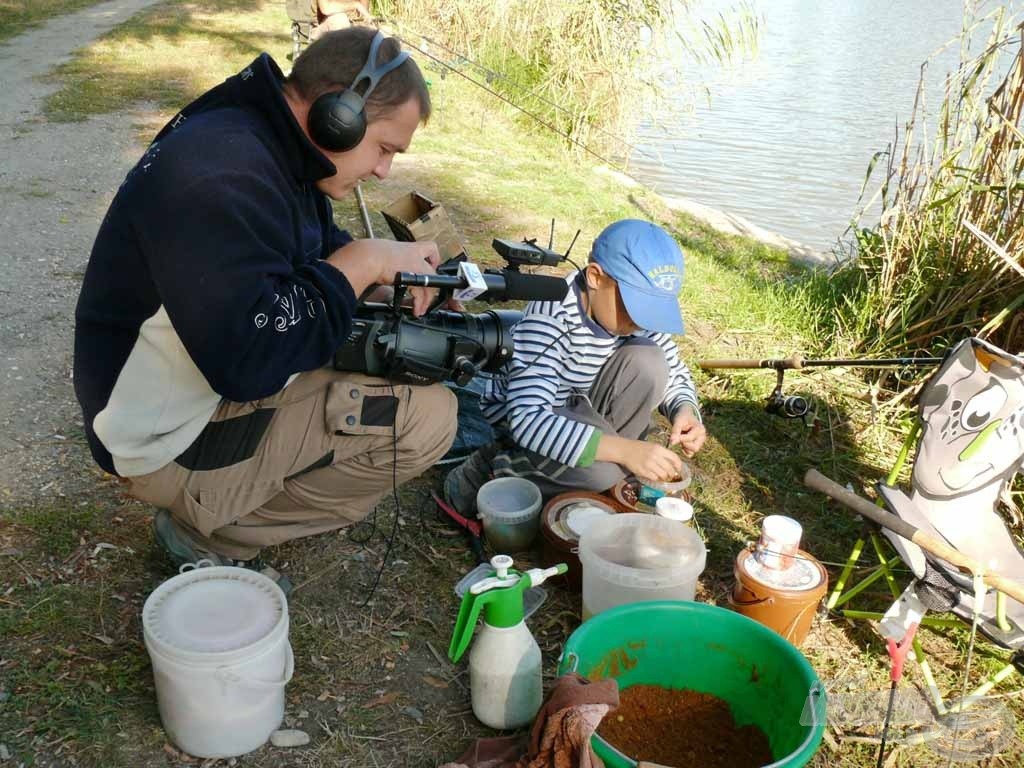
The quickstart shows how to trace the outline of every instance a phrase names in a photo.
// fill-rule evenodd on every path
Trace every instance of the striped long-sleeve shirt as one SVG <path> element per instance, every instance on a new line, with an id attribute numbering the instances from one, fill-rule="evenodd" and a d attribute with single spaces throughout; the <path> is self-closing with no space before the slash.
<path id="1" fill-rule="evenodd" d="M 587 394 L 604 364 L 631 337 L 612 335 L 588 316 L 581 305 L 580 286 L 575 273 L 568 277 L 570 288 L 563 302 L 532 302 L 527 305 L 523 319 L 513 328 L 515 354 L 502 373 L 490 381 L 481 402 L 485 417 L 492 423 L 506 422 L 517 445 L 570 466 L 585 466 L 593 461 L 593 451 L 586 451 L 587 445 L 595 445 L 601 434 L 597 428 L 553 412 L 575 393 Z M 675 342 L 669 334 L 639 330 L 635 335 L 651 339 L 663 350 L 669 367 L 669 378 L 659 409 L 670 421 L 682 405 L 690 404 L 699 412 L 696 392 L 691 372 L 679 358 Z"/>

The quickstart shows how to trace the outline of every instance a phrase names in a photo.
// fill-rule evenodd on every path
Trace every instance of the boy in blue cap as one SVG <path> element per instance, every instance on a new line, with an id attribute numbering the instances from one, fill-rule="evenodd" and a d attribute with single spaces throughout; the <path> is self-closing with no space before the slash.
<path id="1" fill-rule="evenodd" d="M 594 242 L 588 264 L 567 277 L 570 289 L 562 302 L 531 302 L 513 331 L 515 355 L 501 374 L 488 381 L 480 403 L 490 423 L 501 426 L 504 440 L 480 449 L 445 478 L 445 496 L 461 514 L 473 513 L 477 488 L 493 476 L 522 476 L 538 484 L 545 498 L 570 490 L 606 491 L 627 474 L 668 481 L 679 474 L 682 459 L 669 447 L 644 441 L 655 406 L 672 422 L 669 446 L 678 445 L 688 457 L 700 450 L 706 438 L 691 371 L 680 361 L 672 335 L 684 333 L 678 298 L 684 271 L 683 254 L 674 239 L 653 223 L 629 219 L 610 224 Z"/>

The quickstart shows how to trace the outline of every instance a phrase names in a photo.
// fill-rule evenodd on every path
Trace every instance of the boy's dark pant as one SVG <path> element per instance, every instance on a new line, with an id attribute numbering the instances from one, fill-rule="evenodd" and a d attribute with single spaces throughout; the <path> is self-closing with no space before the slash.
<path id="1" fill-rule="evenodd" d="M 663 398 L 669 375 L 668 365 L 664 351 L 649 339 L 634 337 L 616 351 L 601 369 L 589 393 L 575 395 L 554 412 L 597 427 L 604 433 L 631 439 L 640 439 L 650 427 L 651 413 Z M 531 451 L 520 448 L 499 451 L 491 463 L 496 477 L 520 476 L 536 483 L 545 499 L 572 490 L 606 491 L 626 475 L 619 465 L 608 462 L 597 462 L 586 468 L 570 467 Z"/>

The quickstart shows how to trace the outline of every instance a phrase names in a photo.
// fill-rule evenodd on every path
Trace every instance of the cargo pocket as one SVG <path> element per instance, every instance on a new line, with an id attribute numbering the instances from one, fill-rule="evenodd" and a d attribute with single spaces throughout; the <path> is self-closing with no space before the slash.
<path id="1" fill-rule="evenodd" d="M 347 380 L 330 383 L 327 395 L 325 419 L 327 430 L 336 435 L 364 435 L 393 436 L 400 400 L 389 385 L 368 384 L 357 381 Z"/>
<path id="2" fill-rule="evenodd" d="M 209 536 L 215 531 L 233 523 L 256 510 L 283 490 L 283 479 L 257 483 L 244 483 L 238 486 L 219 489 L 199 489 L 198 498 L 185 490 L 184 495 L 185 505 L 191 524 L 205 536 Z"/>

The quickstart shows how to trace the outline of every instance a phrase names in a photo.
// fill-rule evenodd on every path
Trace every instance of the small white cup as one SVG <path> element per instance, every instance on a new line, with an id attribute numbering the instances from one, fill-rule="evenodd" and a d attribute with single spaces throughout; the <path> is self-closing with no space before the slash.
<path id="1" fill-rule="evenodd" d="M 794 564 L 799 548 L 802 532 L 802 526 L 795 520 L 786 516 L 776 515 L 770 515 L 762 520 L 762 529 L 760 538 L 757 544 L 755 555 L 760 563 L 766 568 L 774 570 L 786 570 Z"/>
<path id="2" fill-rule="evenodd" d="M 655 503 L 655 510 L 657 515 L 661 517 L 679 522 L 688 526 L 692 526 L 694 510 L 691 504 L 683 499 L 669 496 L 664 496 L 657 499 Z"/>

